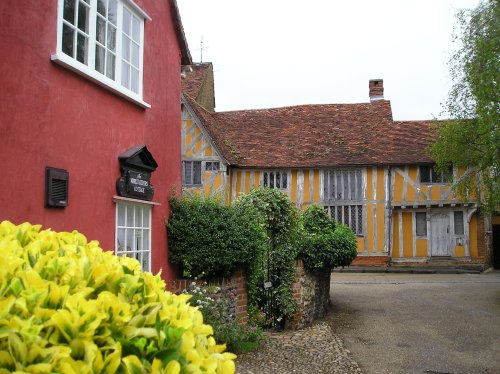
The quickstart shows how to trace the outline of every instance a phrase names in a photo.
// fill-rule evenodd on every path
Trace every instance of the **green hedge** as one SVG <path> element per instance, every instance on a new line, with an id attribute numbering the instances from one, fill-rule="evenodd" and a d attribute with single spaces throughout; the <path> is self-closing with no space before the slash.
<path id="1" fill-rule="evenodd" d="M 169 248 L 169 262 L 182 265 L 186 276 L 194 278 L 221 277 L 229 277 L 237 268 L 246 267 L 261 247 L 266 245 L 266 236 L 257 215 L 253 211 L 239 207 L 227 206 L 216 199 L 210 198 L 202 199 L 198 197 L 186 197 L 180 200 L 171 197 L 170 204 L 172 213 L 167 225 Z"/>

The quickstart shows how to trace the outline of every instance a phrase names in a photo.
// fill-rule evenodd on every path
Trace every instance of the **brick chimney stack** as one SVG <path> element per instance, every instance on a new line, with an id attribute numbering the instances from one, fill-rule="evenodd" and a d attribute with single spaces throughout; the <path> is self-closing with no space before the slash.
<path id="1" fill-rule="evenodd" d="M 371 102 L 384 99 L 383 92 L 384 92 L 383 83 L 383 79 L 373 79 L 369 81 L 369 92 L 370 102 Z"/>

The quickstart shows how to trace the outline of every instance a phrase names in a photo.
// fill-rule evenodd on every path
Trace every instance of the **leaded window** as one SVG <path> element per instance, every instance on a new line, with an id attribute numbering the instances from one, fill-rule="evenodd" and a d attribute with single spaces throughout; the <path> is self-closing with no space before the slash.
<path id="1" fill-rule="evenodd" d="M 183 185 L 188 186 L 198 186 L 202 184 L 201 161 L 182 161 L 183 179 Z"/>
<path id="2" fill-rule="evenodd" d="M 340 169 L 326 170 L 323 173 L 323 187 L 324 205 L 331 218 L 350 227 L 356 235 L 363 235 L 363 214 L 364 209 L 363 198 L 363 190 L 362 169 L 356 168 L 344 168 Z"/>
<path id="3" fill-rule="evenodd" d="M 280 189 L 287 189 L 288 185 L 288 172 L 284 171 L 267 171 L 263 172 L 263 176 L 262 185 L 265 187 Z"/>

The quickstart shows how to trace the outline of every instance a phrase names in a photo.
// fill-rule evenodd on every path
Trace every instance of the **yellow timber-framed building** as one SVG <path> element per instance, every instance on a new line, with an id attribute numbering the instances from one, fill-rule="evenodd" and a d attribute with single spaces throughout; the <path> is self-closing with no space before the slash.
<path id="1" fill-rule="evenodd" d="M 314 203 L 325 207 L 333 218 L 351 227 L 357 236 L 358 254 L 355 264 L 362 265 L 412 264 L 421 263 L 450 264 L 484 268 L 491 261 L 491 235 L 486 228 L 492 221 L 480 215 L 473 194 L 465 201 L 454 194 L 451 181 L 467 171 L 454 169 L 446 175 L 437 173 L 433 167 L 434 163 L 425 150 L 433 138 L 433 121 L 393 121 L 390 101 L 383 99 L 383 80 L 369 81 L 369 102 L 354 104 L 303 105 L 279 108 L 222 112 L 215 112 L 212 65 L 205 63 L 185 67 L 183 75 L 182 118 L 182 149 L 183 191 L 184 195 L 217 196 L 230 205 L 241 193 L 246 193 L 255 187 L 263 186 L 281 189 L 301 210 Z"/>

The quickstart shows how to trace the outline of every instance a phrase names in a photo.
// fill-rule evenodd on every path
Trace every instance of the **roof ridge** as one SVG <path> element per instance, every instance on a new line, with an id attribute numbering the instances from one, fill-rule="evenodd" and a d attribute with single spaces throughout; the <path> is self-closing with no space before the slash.
<path id="1" fill-rule="evenodd" d="M 269 111 L 274 110 L 286 109 L 301 108 L 324 107 L 344 106 L 375 105 L 380 105 L 377 103 L 386 103 L 390 104 L 390 100 L 379 100 L 372 103 L 368 102 L 356 103 L 334 103 L 312 104 L 307 104 L 287 105 L 283 106 L 266 108 L 244 109 L 233 110 L 223 111 L 217 111 L 214 113 L 223 114 L 228 113 L 251 112 Z"/>

